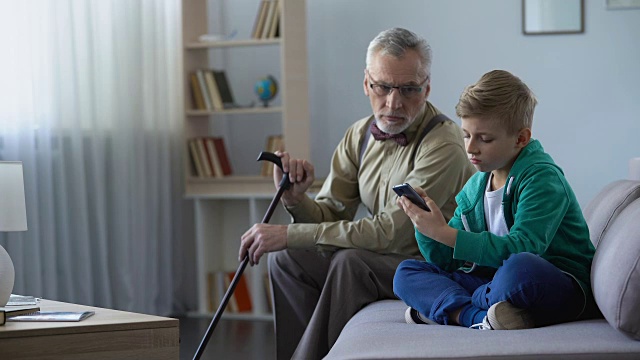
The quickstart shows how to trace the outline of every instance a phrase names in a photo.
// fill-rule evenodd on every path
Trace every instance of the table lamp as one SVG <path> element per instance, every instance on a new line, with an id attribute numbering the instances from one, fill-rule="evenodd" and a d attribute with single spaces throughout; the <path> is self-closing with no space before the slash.
<path id="1" fill-rule="evenodd" d="M 0 232 L 27 231 L 27 224 L 22 162 L 14 161 L 0 161 Z M 6 250 L 0 245 L 0 307 L 5 306 L 12 292 L 15 278 L 15 272 L 12 260 Z"/>

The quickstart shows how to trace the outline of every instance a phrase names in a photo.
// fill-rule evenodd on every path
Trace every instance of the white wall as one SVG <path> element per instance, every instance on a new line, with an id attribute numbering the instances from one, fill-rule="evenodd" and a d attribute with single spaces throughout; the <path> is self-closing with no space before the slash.
<path id="1" fill-rule="evenodd" d="M 521 29 L 521 1 L 507 0 L 410 0 L 396 1 L 372 0 L 308 0 L 308 29 L 310 65 L 311 129 L 313 133 L 312 158 L 320 175 L 327 174 L 329 160 L 333 149 L 350 123 L 370 113 L 369 101 L 363 94 L 362 86 L 365 51 L 369 41 L 381 30 L 396 26 L 405 27 L 426 37 L 431 43 L 434 54 L 431 101 L 451 118 L 455 116 L 454 107 L 464 87 L 478 80 L 483 73 L 498 68 L 511 71 L 527 83 L 538 97 L 539 103 L 535 116 L 533 133 L 564 170 L 582 205 L 586 204 L 605 183 L 627 176 L 628 159 L 640 154 L 640 10 L 605 10 L 605 0 L 585 0 L 585 34 L 524 36 Z"/>
<path id="2" fill-rule="evenodd" d="M 626 177 L 628 158 L 640 156 L 640 142 L 636 139 L 640 131 L 640 9 L 626 10 L 605 10 L 605 0 L 585 0 L 585 34 L 524 36 L 521 29 L 521 1 L 507 0 L 404 0 L 398 1 L 376 0 L 307 0 L 307 8 L 312 154 L 317 176 L 326 176 L 331 154 L 347 127 L 355 120 L 370 114 L 371 110 L 362 88 L 365 53 L 368 43 L 379 31 L 396 26 L 405 27 L 426 37 L 431 43 L 434 54 L 431 101 L 444 112 L 455 120 L 454 108 L 463 87 L 476 81 L 485 72 L 498 68 L 509 70 L 525 81 L 537 95 L 539 102 L 534 121 L 533 133 L 564 170 L 580 201 L 584 206 L 607 182 Z M 224 13 L 234 20 L 239 13 L 248 14 L 242 22 L 222 21 L 226 30 L 237 29 L 239 38 L 248 38 L 258 0 L 234 0 L 225 2 Z M 237 69 L 254 69 L 256 60 L 241 54 L 227 64 Z M 263 69 L 249 71 L 253 77 L 266 73 L 278 65 L 261 60 Z M 247 87 L 238 93 L 241 101 L 251 100 L 251 89 Z"/>

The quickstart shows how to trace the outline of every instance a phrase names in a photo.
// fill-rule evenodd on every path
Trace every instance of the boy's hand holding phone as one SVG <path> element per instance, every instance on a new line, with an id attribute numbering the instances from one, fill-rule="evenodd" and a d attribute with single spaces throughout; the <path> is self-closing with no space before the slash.
<path id="1" fill-rule="evenodd" d="M 422 209 L 426 211 L 431 211 L 424 200 L 422 196 L 420 196 L 416 190 L 408 183 L 403 183 L 405 184 L 396 185 L 392 188 L 396 194 L 400 197 L 404 196 L 408 198 L 413 203 Z"/>
<path id="2" fill-rule="evenodd" d="M 426 236 L 451 247 L 454 247 L 457 234 L 457 230 L 449 227 L 439 208 L 434 204 L 433 200 L 428 199 L 431 205 L 430 209 L 422 195 L 427 196 L 422 189 L 417 190 L 412 188 L 409 184 L 405 184 L 397 185 L 392 188 L 400 198 L 398 200 L 398 204 L 409 217 L 418 231 Z M 412 211 L 406 201 L 402 197 L 408 198 L 411 202 L 425 211 Z"/>

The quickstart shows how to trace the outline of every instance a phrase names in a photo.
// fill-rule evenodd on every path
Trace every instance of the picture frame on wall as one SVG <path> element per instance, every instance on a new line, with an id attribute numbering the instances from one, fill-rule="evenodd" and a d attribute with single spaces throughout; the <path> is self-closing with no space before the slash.
<path id="1" fill-rule="evenodd" d="M 636 9 L 640 9 L 640 0 L 606 0 L 606 9 L 609 10 L 617 10 Z"/>
<path id="2" fill-rule="evenodd" d="M 577 34 L 584 33 L 585 29 L 584 18 L 584 0 L 522 0 L 522 28 L 523 34 L 528 35 L 565 34 Z"/>

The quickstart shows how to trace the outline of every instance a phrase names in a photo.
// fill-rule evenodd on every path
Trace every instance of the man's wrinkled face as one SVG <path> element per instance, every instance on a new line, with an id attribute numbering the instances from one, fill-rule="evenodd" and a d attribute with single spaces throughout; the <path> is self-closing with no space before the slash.
<path id="1" fill-rule="evenodd" d="M 377 54 L 372 57 L 369 67 L 365 70 L 364 87 L 365 94 L 369 97 L 378 128 L 387 133 L 394 134 L 399 134 L 411 125 L 424 106 L 430 91 L 430 80 L 422 69 L 422 64 L 417 52 L 409 49 L 400 59 L 390 55 L 381 55 Z"/>

